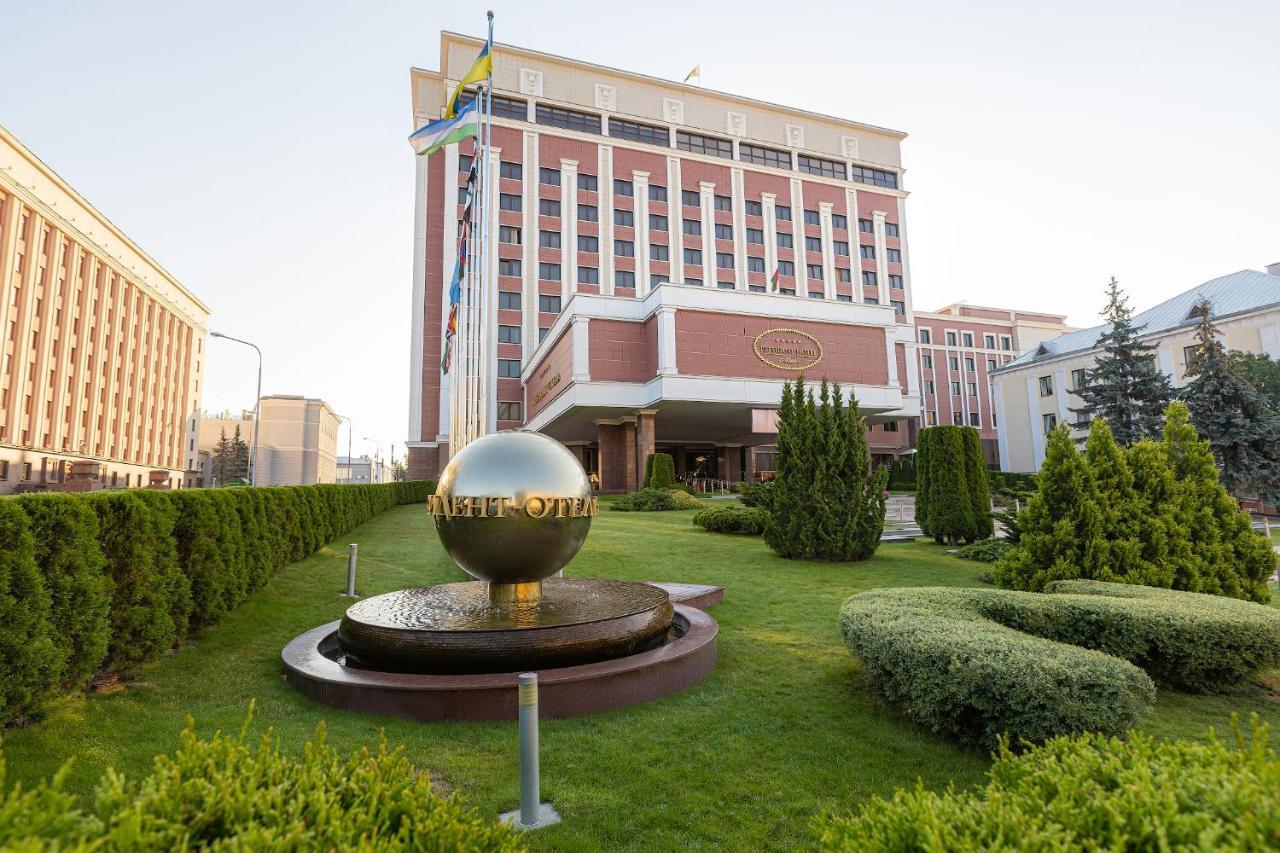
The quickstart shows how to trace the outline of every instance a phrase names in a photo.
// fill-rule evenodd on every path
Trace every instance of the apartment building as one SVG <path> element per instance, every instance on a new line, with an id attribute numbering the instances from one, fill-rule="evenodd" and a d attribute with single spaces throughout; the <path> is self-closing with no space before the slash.
<path id="1" fill-rule="evenodd" d="M 300 485 L 337 482 L 338 462 L 336 451 L 340 418 L 325 401 L 296 395 L 272 395 L 260 398 L 261 422 L 258 437 L 256 485 Z M 214 468 L 213 452 L 223 434 L 231 438 L 239 427 L 241 439 L 248 445 L 253 442 L 253 410 L 245 410 L 238 417 L 226 412 L 200 417 L 198 450 L 208 454 L 202 482 L 207 486 L 220 486 Z"/>

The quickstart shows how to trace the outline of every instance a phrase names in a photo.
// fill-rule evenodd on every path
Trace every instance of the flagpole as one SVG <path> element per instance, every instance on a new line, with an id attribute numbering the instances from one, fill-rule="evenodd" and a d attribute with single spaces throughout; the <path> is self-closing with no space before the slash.
<path id="1" fill-rule="evenodd" d="M 490 217 L 486 216 L 485 261 L 484 286 L 481 303 L 483 310 L 480 339 L 482 358 L 482 368 L 479 374 L 480 404 L 478 408 L 478 425 L 479 435 L 486 435 L 490 430 L 490 377 L 496 369 L 496 347 L 493 340 L 496 336 L 491 317 L 491 304 L 495 299 L 496 284 L 493 267 L 494 252 L 490 250 L 491 228 Z M 490 9 L 487 14 L 490 59 L 485 89 L 486 95 L 484 121 L 485 149 L 487 158 L 491 157 L 491 129 L 493 89 L 492 56 L 493 51 L 494 13 Z"/>

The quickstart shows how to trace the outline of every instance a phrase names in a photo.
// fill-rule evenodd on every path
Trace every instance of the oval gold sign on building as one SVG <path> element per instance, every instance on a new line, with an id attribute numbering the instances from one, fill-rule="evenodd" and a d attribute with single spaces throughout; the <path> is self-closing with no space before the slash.
<path id="1" fill-rule="evenodd" d="M 754 352 L 763 363 L 779 369 L 797 371 L 808 369 L 821 362 L 823 355 L 823 346 L 813 335 L 795 329 L 785 328 L 767 329 L 757 335 L 754 342 Z"/>

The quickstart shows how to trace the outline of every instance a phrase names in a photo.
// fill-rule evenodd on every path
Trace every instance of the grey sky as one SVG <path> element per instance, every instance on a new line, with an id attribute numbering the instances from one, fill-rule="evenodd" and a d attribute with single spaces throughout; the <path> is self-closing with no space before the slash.
<path id="1" fill-rule="evenodd" d="M 699 63 L 707 86 L 904 130 L 909 233 L 916 306 L 925 310 L 956 301 L 1062 312 L 1080 326 L 1095 323 L 1106 277 L 1116 274 L 1140 309 L 1216 275 L 1280 259 L 1280 2 L 881 2 L 590 3 L 224 2 L 215 6 L 153 2 L 39 4 L 0 0 L 7 55 L 0 90 L 0 121 L 213 308 L 212 328 L 258 342 L 266 354 L 264 392 L 318 395 L 354 418 L 357 451 L 404 440 L 407 410 L 412 204 L 408 66 L 437 68 L 439 29 L 482 34 L 485 8 L 496 10 L 498 40 L 677 80 Z M 253 361 L 230 344 L 211 342 L 203 405 L 211 410 L 251 405 Z"/>

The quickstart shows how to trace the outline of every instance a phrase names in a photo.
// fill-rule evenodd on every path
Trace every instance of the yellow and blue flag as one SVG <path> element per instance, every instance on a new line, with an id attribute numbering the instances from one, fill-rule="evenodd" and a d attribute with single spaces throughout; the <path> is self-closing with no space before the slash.
<path id="1" fill-rule="evenodd" d="M 467 86 L 487 79 L 492 73 L 492 33 L 490 35 L 472 67 L 460 81 L 452 94 L 446 107 L 444 118 L 448 119 L 457 115 L 460 109 L 459 101 Z"/>

